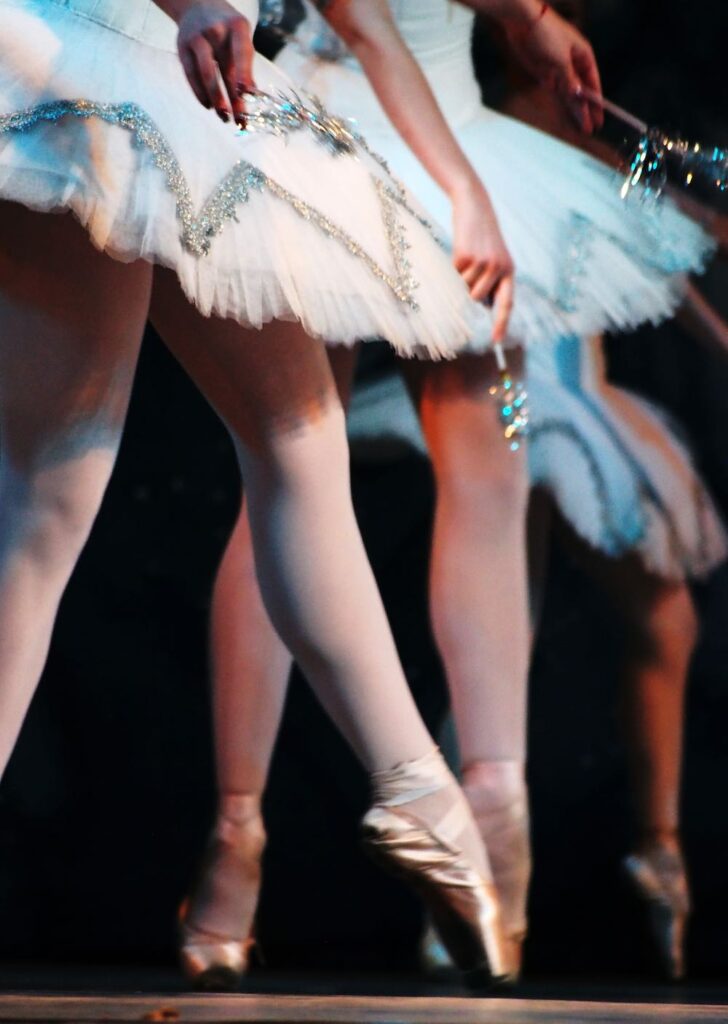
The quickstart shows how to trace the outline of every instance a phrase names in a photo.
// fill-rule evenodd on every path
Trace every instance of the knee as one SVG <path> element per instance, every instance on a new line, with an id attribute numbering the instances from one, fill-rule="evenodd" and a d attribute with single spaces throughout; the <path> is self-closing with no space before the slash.
<path id="1" fill-rule="evenodd" d="M 26 556 L 43 565 L 45 571 L 63 570 L 75 562 L 88 537 L 103 496 L 104 486 L 88 486 L 84 488 L 57 478 L 63 475 L 50 471 L 38 474 L 14 472 L 4 468 L 0 474 L 0 517 L 2 521 L 3 546 L 22 550 Z"/>
<path id="2" fill-rule="evenodd" d="M 331 404 L 328 408 L 308 417 L 301 416 L 289 421 L 278 420 L 269 430 L 261 431 L 255 444 L 247 444 L 237 441 L 237 451 L 249 508 L 256 504 L 256 496 L 261 490 L 269 495 L 271 490 L 294 491 L 300 488 L 315 491 L 330 484 L 348 480 L 349 452 L 346 431 L 345 413 L 339 404 Z"/>
<path id="3" fill-rule="evenodd" d="M 669 663 L 678 660 L 683 661 L 689 658 L 698 642 L 700 625 L 696 610 L 687 584 L 666 585 L 659 590 L 652 601 L 647 603 L 631 617 L 630 635 L 634 652 L 647 660 L 663 663 Z"/>
<path id="4" fill-rule="evenodd" d="M 457 510 L 471 511 L 494 527 L 509 522 L 525 522 L 529 484 L 524 452 L 512 453 L 503 438 L 498 436 L 493 444 L 452 451 L 443 458 L 433 460 L 439 499 Z"/>
<path id="5" fill-rule="evenodd" d="M 698 642 L 699 634 L 699 620 L 691 594 L 686 584 L 681 584 L 674 592 L 671 599 L 666 602 L 666 606 L 655 614 L 659 624 L 658 629 L 664 645 L 670 644 L 677 645 L 680 650 L 692 652 Z"/>

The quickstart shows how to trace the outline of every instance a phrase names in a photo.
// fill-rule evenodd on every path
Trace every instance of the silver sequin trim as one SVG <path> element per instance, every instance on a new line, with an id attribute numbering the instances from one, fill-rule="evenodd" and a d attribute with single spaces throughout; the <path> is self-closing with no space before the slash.
<path id="1" fill-rule="evenodd" d="M 397 215 L 399 209 L 422 221 L 410 207 L 399 183 L 386 184 L 371 173 L 370 178 L 380 203 L 385 234 L 394 265 L 394 273 L 389 273 L 347 232 L 324 214 L 282 186 L 251 163 L 241 160 L 233 167 L 196 215 L 190 189 L 181 167 L 170 146 L 150 116 L 135 103 L 108 104 L 80 99 L 55 101 L 0 116 L 0 134 L 29 131 L 42 122 L 55 123 L 68 116 L 87 118 L 95 117 L 131 132 L 136 145 L 148 150 L 175 198 L 177 216 L 180 222 L 182 245 L 194 256 L 203 257 L 209 254 L 213 239 L 220 234 L 228 222 L 236 219 L 237 208 L 248 201 L 252 192 L 265 190 L 288 204 L 299 216 L 313 224 L 327 236 L 341 244 L 393 292 L 397 299 L 416 311 L 418 307 L 413 295 L 417 283 L 406 255 L 407 245 L 404 226 Z M 314 127 L 310 117 L 306 123 L 320 134 L 325 134 L 331 125 Z"/>
<path id="2" fill-rule="evenodd" d="M 354 155 L 358 146 L 362 147 L 363 141 L 351 124 L 328 113 L 318 98 L 307 95 L 305 102 L 300 94 L 287 94 L 282 92 L 271 94 L 260 91 L 246 98 L 246 132 L 263 131 L 281 137 L 306 128 L 335 155 Z"/>

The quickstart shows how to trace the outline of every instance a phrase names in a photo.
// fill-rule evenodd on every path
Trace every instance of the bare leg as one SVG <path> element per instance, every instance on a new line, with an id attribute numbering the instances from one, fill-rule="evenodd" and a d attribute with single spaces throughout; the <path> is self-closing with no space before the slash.
<path id="1" fill-rule="evenodd" d="M 494 362 L 490 357 L 464 357 L 452 362 L 418 366 L 421 417 L 438 486 L 431 573 L 431 613 L 436 639 L 446 667 L 463 766 L 480 761 L 525 761 L 526 684 L 529 660 L 525 522 L 528 487 L 524 449 L 514 454 L 507 445 L 488 386 L 497 378 Z"/>
<path id="2" fill-rule="evenodd" d="M 686 583 L 668 581 L 648 572 L 637 554 L 613 560 L 586 547 L 567 527 L 567 543 L 574 550 L 581 565 L 612 598 L 625 630 L 625 648 L 620 680 L 622 716 L 628 746 L 637 823 L 638 848 L 643 851 L 656 843 L 678 850 L 680 778 L 682 759 L 685 700 L 690 661 L 697 641 L 698 624 L 690 592 Z"/>
<path id="3" fill-rule="evenodd" d="M 432 624 L 448 680 L 463 770 L 464 787 L 487 847 L 502 904 L 505 929 L 514 941 L 514 956 L 526 931 L 526 901 L 530 870 L 527 797 L 525 783 L 527 679 L 530 654 L 525 525 L 528 488 L 524 449 L 514 454 L 506 443 L 489 386 L 497 380 L 497 370 L 492 357 L 464 357 L 449 363 L 416 365 L 408 372 L 419 401 L 422 423 L 432 459 L 437 487 L 437 502 L 432 553 L 430 595 Z"/>
<path id="4" fill-rule="evenodd" d="M 621 702 L 623 724 L 628 747 L 637 830 L 635 854 L 626 860 L 626 866 L 641 894 L 652 906 L 652 926 L 667 973 L 676 978 L 684 972 L 684 929 L 689 907 L 688 888 L 681 856 L 679 807 L 686 689 L 691 658 L 697 641 L 698 625 L 690 591 L 685 582 L 670 582 L 649 573 L 635 554 L 615 561 L 585 549 L 581 542 L 576 542 L 586 569 L 611 596 L 625 626 L 625 653 L 621 673 Z"/>
<path id="5" fill-rule="evenodd" d="M 59 602 L 95 518 L 113 466 L 122 431 L 148 305 L 152 270 L 145 264 L 122 265 L 94 251 L 84 231 L 69 217 L 34 214 L 23 207 L 2 203 L 0 221 L 0 680 L 0 773 L 4 770 L 44 665 Z"/>

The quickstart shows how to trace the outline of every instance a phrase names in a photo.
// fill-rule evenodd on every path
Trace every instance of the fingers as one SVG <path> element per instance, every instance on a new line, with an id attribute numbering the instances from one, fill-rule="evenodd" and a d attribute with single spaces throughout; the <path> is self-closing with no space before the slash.
<path id="1" fill-rule="evenodd" d="M 209 109 L 211 105 L 205 89 L 198 73 L 197 64 L 191 51 L 186 47 L 180 47 L 179 52 L 180 59 L 186 76 L 191 87 L 198 101 L 205 107 Z"/>
<path id="2" fill-rule="evenodd" d="M 594 125 L 591 115 L 590 105 L 582 93 L 582 83 L 576 72 L 572 54 L 568 65 L 563 68 L 558 90 L 561 94 L 570 113 L 581 130 L 588 134 L 593 132 Z"/>
<path id="3" fill-rule="evenodd" d="M 471 297 L 474 301 L 484 302 L 491 301 L 493 308 L 493 323 L 492 336 L 494 342 L 502 341 L 505 337 L 512 309 L 514 289 L 514 268 L 508 257 L 501 257 L 488 261 L 477 261 L 467 257 L 460 257 L 456 262 L 456 266 L 469 289 Z"/>
<path id="4" fill-rule="evenodd" d="M 233 111 L 221 84 L 217 62 L 214 57 L 212 48 L 209 42 L 200 36 L 191 40 L 188 47 L 193 59 L 197 77 L 201 85 L 204 97 L 203 104 L 215 110 L 222 121 L 228 121 Z"/>
<path id="5" fill-rule="evenodd" d="M 253 92 L 255 88 L 253 72 L 254 49 L 249 24 L 246 19 L 240 17 L 231 23 L 223 54 L 218 57 L 218 61 L 232 111 L 236 121 L 245 127 L 245 103 L 242 94 Z"/>
<path id="6" fill-rule="evenodd" d="M 494 262 L 481 267 L 478 275 L 474 277 L 473 281 L 469 283 L 471 297 L 476 301 L 483 302 L 491 298 L 499 281 L 502 277 L 504 272 L 502 267 Z"/>
<path id="7" fill-rule="evenodd" d="M 245 113 L 244 93 L 255 91 L 253 70 L 254 52 L 251 27 L 248 20 L 229 5 L 222 3 L 228 10 L 221 11 L 217 8 L 208 11 L 203 3 L 193 7 L 181 21 L 178 50 L 185 73 L 197 98 L 205 107 L 214 109 L 222 121 L 229 121 L 231 117 L 244 127 Z"/>
<path id="8" fill-rule="evenodd" d="M 513 306 L 514 292 L 514 279 L 512 272 L 501 278 L 495 289 L 493 297 L 493 316 L 492 341 L 497 344 L 502 343 L 506 337 L 510 318 Z"/>
<path id="9" fill-rule="evenodd" d="M 576 47 L 573 57 L 575 70 L 580 80 L 580 85 L 601 100 L 603 94 L 599 70 L 595 56 L 590 45 L 584 41 L 580 46 Z M 596 128 L 602 128 L 604 119 L 603 106 L 598 102 L 592 101 L 590 107 L 592 118 Z"/>

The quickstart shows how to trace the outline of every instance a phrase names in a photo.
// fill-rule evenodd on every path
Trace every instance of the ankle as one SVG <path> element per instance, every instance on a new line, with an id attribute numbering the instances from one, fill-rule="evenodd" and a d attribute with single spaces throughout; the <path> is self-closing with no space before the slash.
<path id="1" fill-rule="evenodd" d="M 235 824 L 243 825 L 248 821 L 261 816 L 261 794 L 254 792 L 239 792 L 221 791 L 218 796 L 217 811 L 217 817 Z"/>
<path id="2" fill-rule="evenodd" d="M 472 761 L 463 767 L 462 778 L 463 788 L 467 795 L 477 795 L 479 803 L 484 803 L 494 807 L 525 798 L 527 791 L 525 775 L 525 761 L 512 759 L 514 760 L 482 760 Z"/>
<path id="3" fill-rule="evenodd" d="M 661 854 L 682 857 L 682 850 L 680 834 L 676 827 L 657 827 L 642 831 L 637 841 L 637 852 L 642 855 L 657 855 Z"/>
<path id="4" fill-rule="evenodd" d="M 254 848 L 262 853 L 267 838 L 261 810 L 261 795 L 257 793 L 239 793 L 223 792 L 219 794 L 217 816 L 214 829 L 214 835 L 216 839 L 226 845 L 235 847 L 243 844 L 252 851 Z"/>
<path id="5" fill-rule="evenodd" d="M 430 752 L 415 760 L 402 762 L 389 769 L 374 771 L 370 776 L 374 804 L 394 806 L 410 802 L 437 792 L 456 782 L 438 748 L 434 747 Z"/>

